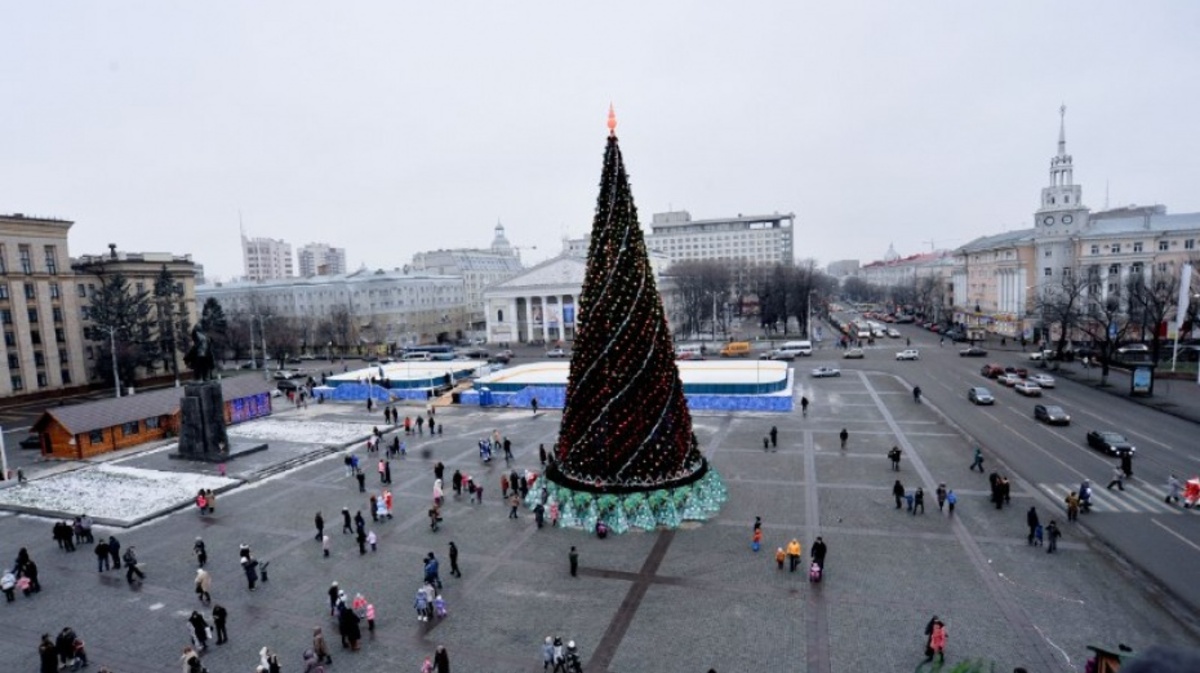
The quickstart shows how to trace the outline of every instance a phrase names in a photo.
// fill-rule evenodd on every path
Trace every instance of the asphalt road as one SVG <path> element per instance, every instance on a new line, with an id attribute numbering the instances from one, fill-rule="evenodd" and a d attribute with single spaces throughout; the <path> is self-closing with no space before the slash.
<path id="1" fill-rule="evenodd" d="M 1064 496 L 1087 478 L 1093 483 L 1095 510 L 1080 521 L 1120 556 L 1155 579 L 1172 594 L 1189 605 L 1193 613 L 1200 613 L 1200 584 L 1195 582 L 1195 568 L 1200 559 L 1200 512 L 1164 503 L 1167 477 L 1173 472 L 1181 481 L 1200 473 L 1200 454 L 1196 450 L 1197 424 L 1122 399 L 1094 388 L 1100 373 L 1093 368 L 1080 381 L 1056 376 L 1057 387 L 1045 390 L 1042 398 L 1026 398 L 979 373 L 986 363 L 1021 366 L 1032 372 L 1055 373 L 1052 369 L 1042 370 L 1022 352 L 990 350 L 986 358 L 959 356 L 964 344 L 940 343 L 937 335 L 911 325 L 899 325 L 897 329 L 921 351 L 920 361 L 895 361 L 895 353 L 905 348 L 904 338 L 877 340 L 864 360 L 835 360 L 829 356 L 840 352 L 828 345 L 810 361 L 798 361 L 796 366 L 810 368 L 832 361 L 844 370 L 863 369 L 890 371 L 922 389 L 924 400 L 984 448 L 987 469 L 1015 474 L 1033 485 L 1046 498 L 1039 508 L 1065 513 Z M 1085 440 L 1088 430 L 1112 430 L 1123 433 L 1137 449 L 1133 467 L 1134 479 L 1125 481 L 1125 492 L 1105 490 L 1118 460 L 1088 447 Z M 1033 406 L 1040 402 L 1062 406 L 1071 417 L 1071 425 L 1051 427 L 1033 420 Z M 976 406 L 966 399 L 969 386 L 986 386 L 997 399 L 993 406 Z M 1079 370 L 1077 362 L 1061 365 Z"/>

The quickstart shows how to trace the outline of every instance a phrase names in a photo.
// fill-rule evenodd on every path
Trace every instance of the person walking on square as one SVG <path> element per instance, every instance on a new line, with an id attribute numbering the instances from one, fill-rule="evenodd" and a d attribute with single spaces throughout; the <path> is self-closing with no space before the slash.
<path id="1" fill-rule="evenodd" d="M 573 577 L 577 577 L 578 563 L 579 556 L 575 546 L 570 546 L 569 559 L 570 575 Z"/>
<path id="2" fill-rule="evenodd" d="M 1106 489 L 1111 490 L 1114 485 L 1116 485 L 1120 491 L 1125 491 L 1123 483 L 1125 476 L 1125 474 L 1120 465 L 1114 466 L 1113 475 L 1113 479 L 1107 484 Z"/>
<path id="3" fill-rule="evenodd" d="M 355 477 L 358 484 L 359 492 L 362 493 L 366 493 L 365 486 L 365 473 L 360 469 L 356 469 L 355 473 Z"/>
<path id="4" fill-rule="evenodd" d="M 840 447 L 844 450 L 846 446 L 849 434 L 846 428 L 843 428 L 839 434 L 840 442 Z"/>
<path id="5" fill-rule="evenodd" d="M 193 552 L 197 559 L 198 566 L 203 569 L 206 564 L 207 558 L 206 547 L 204 542 L 201 537 L 196 537 L 193 547 Z"/>
<path id="6" fill-rule="evenodd" d="M 1061 533 L 1055 521 L 1051 520 L 1046 528 L 1046 537 L 1048 538 L 1047 553 L 1054 553 L 1057 548 L 1057 542 L 1061 534 Z"/>
<path id="7" fill-rule="evenodd" d="M 347 507 L 342 507 L 342 514 L 343 521 L 342 534 L 353 534 L 352 517 Z"/>
<path id="8" fill-rule="evenodd" d="M 939 662 L 944 663 L 944 652 L 946 644 L 947 636 L 946 630 L 943 622 L 935 616 L 927 627 L 927 631 L 928 639 L 926 649 L 926 661 L 931 661 L 935 653 L 939 658 Z"/>
<path id="9" fill-rule="evenodd" d="M 1028 530 L 1027 542 L 1030 546 L 1035 544 L 1035 532 L 1040 523 L 1036 507 L 1031 506 L 1027 513 L 1027 521 L 1026 519 Z"/>
<path id="10" fill-rule="evenodd" d="M 1178 504 L 1180 500 L 1181 484 L 1175 474 L 1171 472 L 1166 483 L 1167 491 L 1164 501 L 1168 504 L 1174 503 Z"/>
<path id="11" fill-rule="evenodd" d="M 547 463 L 547 453 L 545 449 L 544 444 L 539 444 L 539 460 L 541 465 L 544 470 Z"/>
<path id="12" fill-rule="evenodd" d="M 434 669 L 436 673 L 450 673 L 450 665 L 447 651 L 444 645 L 438 645 L 435 651 L 434 660 Z"/>
<path id="13" fill-rule="evenodd" d="M 210 592 L 211 588 L 211 575 L 203 568 L 198 568 L 195 580 L 195 592 L 198 596 L 199 600 L 204 603 L 211 603 L 211 598 Z"/>
<path id="14" fill-rule="evenodd" d="M 913 495 L 913 502 L 911 510 L 914 517 L 918 508 L 920 509 L 922 514 L 924 514 L 924 493 L 922 487 L 918 487 Z"/>
<path id="15" fill-rule="evenodd" d="M 103 572 L 109 569 L 109 550 L 107 541 L 102 538 L 98 544 L 94 548 L 94 553 L 97 558 L 98 568 L 98 572 Z"/>
<path id="16" fill-rule="evenodd" d="M 947 490 L 945 483 L 940 483 L 935 492 L 939 512 L 943 511 L 944 504 L 946 500 Z"/>
<path id="17" fill-rule="evenodd" d="M 507 497 L 508 494 L 509 484 L 508 474 L 502 474 L 500 479 L 500 483 L 502 491 L 502 497 Z"/>
<path id="18" fill-rule="evenodd" d="M 193 641 L 201 652 L 207 650 L 208 629 L 209 625 L 202 615 L 197 611 L 193 610 L 188 619 L 190 625 L 193 633 Z"/>
<path id="19" fill-rule="evenodd" d="M 801 400 L 802 414 L 805 418 L 807 416 L 807 412 L 809 405 L 809 401 L 806 396 L 802 396 Z"/>
<path id="20" fill-rule="evenodd" d="M 893 471 L 899 471 L 900 460 L 902 453 L 898 446 L 893 446 L 891 450 L 887 454 L 892 466 Z"/>
<path id="21" fill-rule="evenodd" d="M 957 496 L 952 489 L 948 490 L 946 499 L 948 507 L 948 515 L 953 516 L 957 500 Z"/>
<path id="22" fill-rule="evenodd" d="M 777 438 L 778 432 L 776 426 L 772 426 L 770 429 L 769 434 L 770 439 L 772 448 L 777 448 Z"/>
<path id="23" fill-rule="evenodd" d="M 793 538 L 787 545 L 787 554 L 789 562 L 789 571 L 794 573 L 800 562 L 802 555 L 802 548 L 797 538 Z"/>
<path id="24" fill-rule="evenodd" d="M 321 541 L 323 557 L 329 558 L 331 551 L 331 541 L 329 535 L 323 535 Z"/>
<path id="25" fill-rule="evenodd" d="M 450 575 L 457 578 L 461 578 L 462 575 L 458 563 L 458 549 L 456 545 L 453 541 L 449 541 L 449 548 Z"/>
<path id="26" fill-rule="evenodd" d="M 258 570 L 259 562 L 250 556 L 242 557 L 241 563 L 247 582 L 249 591 L 256 591 L 256 584 L 258 580 Z"/>
<path id="27" fill-rule="evenodd" d="M 316 530 L 315 541 L 321 541 L 324 536 L 323 529 L 324 531 L 324 520 L 322 514 L 318 511 L 315 516 L 314 522 Z"/>
<path id="28" fill-rule="evenodd" d="M 113 569 L 119 569 L 122 567 L 120 550 L 121 546 L 119 542 L 115 537 L 110 535 L 108 539 L 108 547 Z"/>
<path id="29" fill-rule="evenodd" d="M 314 627 L 312 639 L 312 649 L 318 661 L 328 665 L 332 665 L 332 658 L 324 635 L 321 626 Z"/>
<path id="30" fill-rule="evenodd" d="M 513 519 L 518 519 L 518 508 L 520 504 L 520 497 L 518 493 L 514 491 L 514 492 L 509 499 L 510 510 L 508 518 Z"/>
<path id="31" fill-rule="evenodd" d="M 140 582 L 145 579 L 145 574 L 140 568 L 136 554 L 135 547 L 131 545 L 124 551 L 123 560 L 127 569 L 126 578 L 128 583 L 132 585 L 134 575 L 137 575 Z"/>
<path id="32" fill-rule="evenodd" d="M 827 551 L 827 546 L 822 537 L 818 536 L 812 546 L 811 552 L 813 560 L 823 572 L 825 568 L 825 562 Z"/>
<path id="33" fill-rule="evenodd" d="M 777 570 L 783 570 L 786 557 L 786 553 L 782 547 L 778 547 L 775 556 L 775 560 L 777 564 Z"/>
<path id="34" fill-rule="evenodd" d="M 212 615 L 217 645 L 228 642 L 228 637 L 226 624 L 228 616 L 227 610 L 221 604 L 215 604 L 212 609 Z"/>
<path id="35" fill-rule="evenodd" d="M 974 458 L 972 463 L 968 469 L 974 471 L 977 467 L 980 473 L 984 473 L 983 462 L 983 455 L 980 447 L 976 446 L 974 450 Z"/>
<path id="36" fill-rule="evenodd" d="M 424 426 L 425 420 L 423 416 L 416 416 L 416 422 L 418 433 L 419 435 L 423 435 Z"/>
<path id="37" fill-rule="evenodd" d="M 538 409 L 538 401 L 536 397 L 531 397 L 531 403 L 532 415 L 536 416 Z"/>
<path id="38" fill-rule="evenodd" d="M 1068 522 L 1073 522 L 1077 521 L 1080 505 L 1080 501 L 1079 497 L 1075 491 L 1071 491 L 1065 498 L 1068 520 Z"/>
<path id="39" fill-rule="evenodd" d="M 502 444 L 506 465 L 510 463 L 514 458 L 512 451 L 512 442 L 507 436 L 503 438 Z"/>
<path id="40" fill-rule="evenodd" d="M 902 500 L 905 496 L 905 490 L 900 480 L 896 480 L 892 489 L 892 493 L 895 499 L 895 505 L 896 509 L 900 509 L 902 505 Z"/>
<path id="41" fill-rule="evenodd" d="M 369 498 L 369 512 L 372 517 L 373 522 L 379 522 L 378 511 L 378 499 L 376 495 L 371 495 Z"/>

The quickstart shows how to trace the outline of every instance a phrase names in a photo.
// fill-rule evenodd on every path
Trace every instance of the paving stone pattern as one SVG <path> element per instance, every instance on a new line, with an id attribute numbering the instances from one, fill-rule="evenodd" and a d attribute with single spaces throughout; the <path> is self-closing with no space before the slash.
<path id="1" fill-rule="evenodd" d="M 395 520 L 374 524 L 354 480 L 346 475 L 341 453 L 319 457 L 319 447 L 284 441 L 229 472 L 250 482 L 219 497 L 216 514 L 202 517 L 191 507 L 117 534 L 123 545 L 136 544 L 148 576 L 144 584 L 129 586 L 117 571 L 98 573 L 90 545 L 70 555 L 54 547 L 48 520 L 32 516 L 0 515 L 0 558 L 9 559 L 26 545 L 40 566 L 44 592 L 0 607 L 0 659 L 10 671 L 36 671 L 38 635 L 71 625 L 89 644 L 93 670 L 106 663 L 117 673 L 175 671 L 188 635 L 184 620 L 199 604 L 193 591 L 192 540 L 202 535 L 208 547 L 214 599 L 229 609 L 229 644 L 210 647 L 203 659 L 212 673 L 254 670 L 264 644 L 280 653 L 285 671 L 298 671 L 314 626 L 323 626 L 334 652 L 334 672 L 415 671 L 438 644 L 446 645 L 455 671 L 539 671 L 541 641 L 549 634 L 577 641 L 588 671 L 908 671 L 922 663 L 923 627 L 933 613 L 945 620 L 949 634 L 948 663 L 976 657 L 992 660 L 1000 672 L 1021 665 L 1037 671 L 1081 671 L 1087 643 L 1189 643 L 1195 640 L 1081 528 L 1068 524 L 1057 556 L 1025 545 L 1024 512 L 1035 504 L 1046 521 L 1057 514 L 1044 487 L 1013 479 L 1013 504 L 999 512 L 986 501 L 986 476 L 967 471 L 971 448 L 929 405 L 913 405 L 905 387 L 891 376 L 855 373 L 835 379 L 799 379 L 796 393 L 813 401 L 806 419 L 799 414 L 699 413 L 695 429 L 707 454 L 728 483 L 730 499 L 716 519 L 670 531 L 597 538 L 574 531 L 535 528 L 529 511 L 510 521 L 499 489 L 504 460 L 481 466 L 475 443 L 496 428 L 513 440 L 517 467 L 537 470 L 537 444 L 555 441 L 559 413 L 440 407 L 444 435 L 408 437 L 409 457 L 392 463 Z M 377 627 L 357 653 L 341 650 L 325 592 L 334 579 L 351 595 L 362 592 L 377 607 Z M 432 533 L 426 515 L 436 459 L 446 464 L 446 482 L 457 467 L 485 484 L 484 505 L 448 497 L 442 531 Z M 440 622 L 418 623 L 412 605 L 426 552 L 439 556 L 449 616 Z M 814 586 L 802 568 L 794 574 L 774 567 L 773 550 L 798 536 L 807 554 L 818 533 L 829 545 L 825 581 Z M 276 418 L 382 425 L 382 414 L 333 403 L 280 413 Z M 341 534 L 341 507 L 362 512 L 379 538 L 379 551 L 360 555 L 350 535 Z M 237 563 L 239 543 L 270 564 L 270 581 L 251 594 Z M 926 490 L 926 512 L 915 516 L 894 507 L 891 484 Z M 187 464 L 152 453 L 126 459 L 122 464 L 168 470 L 189 469 Z M 943 480 L 961 497 L 954 518 L 938 512 L 933 489 Z M 334 553 L 326 560 L 314 538 L 313 514 L 323 512 Z M 753 517 L 764 518 L 764 548 L 759 554 L 749 550 Z M 314 461 L 259 480 L 276 463 L 311 454 Z M 463 579 L 449 577 L 448 541 L 459 544 Z M 773 424 L 779 428 L 779 449 L 764 453 L 761 440 Z M 900 473 L 892 472 L 885 454 L 895 444 L 904 450 Z M 380 492 L 374 458 L 365 461 L 368 492 Z M 580 576 L 568 576 L 569 546 L 580 549 Z M 837 434 L 845 426 L 851 435 L 846 450 L 839 449 Z"/>

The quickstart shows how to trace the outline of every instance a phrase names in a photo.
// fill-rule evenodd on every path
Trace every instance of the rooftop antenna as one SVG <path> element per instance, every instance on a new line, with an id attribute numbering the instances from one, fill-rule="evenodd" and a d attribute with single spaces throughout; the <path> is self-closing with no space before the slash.
<path id="1" fill-rule="evenodd" d="M 920 241 L 923 243 L 927 243 L 929 245 L 931 253 L 935 251 L 935 241 L 931 239 L 931 240 Z"/>

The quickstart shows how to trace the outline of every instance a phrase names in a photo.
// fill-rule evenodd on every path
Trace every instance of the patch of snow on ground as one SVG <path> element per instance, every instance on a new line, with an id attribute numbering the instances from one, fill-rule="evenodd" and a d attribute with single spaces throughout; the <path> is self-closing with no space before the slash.
<path id="1" fill-rule="evenodd" d="M 341 445 L 364 437 L 371 434 L 372 426 L 359 423 L 344 423 L 317 421 L 301 421 L 279 420 L 267 418 L 229 427 L 227 431 L 230 437 L 260 440 L 270 440 L 327 445 Z"/>
<path id="2" fill-rule="evenodd" d="M 201 488 L 215 490 L 237 482 L 233 479 L 189 473 L 169 472 L 112 465 L 99 465 L 30 481 L 23 485 L 0 490 L 0 503 L 44 510 L 84 514 L 97 518 L 132 521 L 191 500 Z"/>

